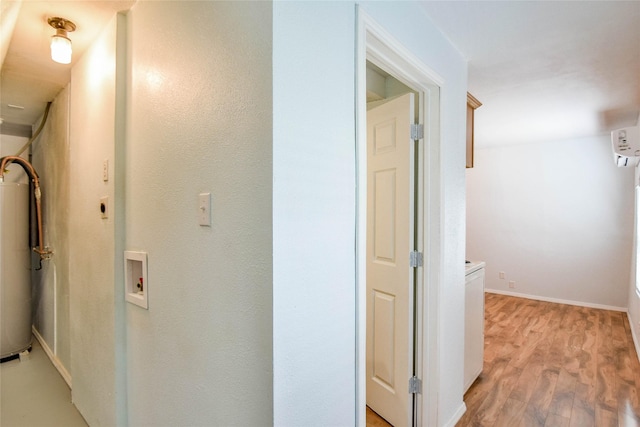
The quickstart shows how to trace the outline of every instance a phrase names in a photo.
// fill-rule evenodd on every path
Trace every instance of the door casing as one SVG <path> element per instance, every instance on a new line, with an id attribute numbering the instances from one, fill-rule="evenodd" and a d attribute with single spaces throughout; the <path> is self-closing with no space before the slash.
<path id="1" fill-rule="evenodd" d="M 419 96 L 416 104 L 419 112 L 419 123 L 424 124 L 425 132 L 418 154 L 418 185 L 415 202 L 417 207 L 417 249 L 424 253 L 424 263 L 417 273 L 416 314 L 417 318 L 416 371 L 418 378 L 422 379 L 422 393 L 417 395 L 414 425 L 419 426 L 438 425 L 439 353 L 438 315 L 442 268 L 443 239 L 442 224 L 442 172 L 440 164 L 440 93 L 446 81 L 417 58 L 357 5 L 356 96 L 356 169 L 357 173 L 356 278 L 356 415 L 356 425 L 366 427 L 366 300 L 367 152 L 366 129 L 366 60 L 370 61 L 416 91 Z"/>

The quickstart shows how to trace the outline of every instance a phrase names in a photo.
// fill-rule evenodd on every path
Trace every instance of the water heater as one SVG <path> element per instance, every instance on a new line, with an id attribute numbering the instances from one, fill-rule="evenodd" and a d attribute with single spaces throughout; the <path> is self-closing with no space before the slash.
<path id="1" fill-rule="evenodd" d="M 31 284 L 30 280 L 31 264 L 29 241 L 29 184 L 12 183 L 0 182 L 0 359 L 6 359 L 12 357 L 27 349 L 31 346 L 32 336 L 31 327 L 32 323 L 31 312 Z"/>
<path id="2" fill-rule="evenodd" d="M 611 132 L 612 146 L 614 158 L 614 161 L 618 167 L 636 166 L 640 157 L 640 126 L 628 127 L 615 130 Z"/>

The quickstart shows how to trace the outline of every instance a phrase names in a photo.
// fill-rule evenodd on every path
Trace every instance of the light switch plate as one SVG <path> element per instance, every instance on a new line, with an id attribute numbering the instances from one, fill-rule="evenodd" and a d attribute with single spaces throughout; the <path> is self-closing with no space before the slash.
<path id="1" fill-rule="evenodd" d="M 199 196 L 199 206 L 198 210 L 199 214 L 199 225 L 204 226 L 211 226 L 211 193 L 201 193 Z"/>
<path id="2" fill-rule="evenodd" d="M 108 159 L 105 159 L 103 163 L 103 180 L 104 182 L 108 182 L 109 178 L 109 163 Z"/>

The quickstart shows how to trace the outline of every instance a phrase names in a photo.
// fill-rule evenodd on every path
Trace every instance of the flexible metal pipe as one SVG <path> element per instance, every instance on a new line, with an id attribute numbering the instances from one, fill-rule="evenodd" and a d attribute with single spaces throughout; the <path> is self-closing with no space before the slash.
<path id="1" fill-rule="evenodd" d="M 47 103 L 42 121 L 36 131 L 26 144 L 16 153 L 15 152 L 14 156 L 20 156 L 37 138 L 41 132 L 47 120 L 52 102 L 51 101 Z"/>
<path id="2" fill-rule="evenodd" d="M 38 175 L 32 165 L 26 160 L 17 156 L 7 156 L 0 159 L 0 182 L 4 182 L 4 176 L 5 168 L 11 163 L 17 163 L 23 168 L 33 183 L 34 187 L 34 193 L 36 208 L 36 212 L 38 235 L 38 247 L 32 249 L 33 251 L 39 254 L 41 259 L 45 259 L 49 257 L 52 252 L 45 249 L 44 242 L 42 219 L 41 193 Z"/>

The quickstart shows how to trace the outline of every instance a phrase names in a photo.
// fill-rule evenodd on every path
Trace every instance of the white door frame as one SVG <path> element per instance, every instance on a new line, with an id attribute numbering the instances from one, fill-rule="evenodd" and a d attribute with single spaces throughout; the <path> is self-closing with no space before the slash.
<path id="1" fill-rule="evenodd" d="M 417 374 L 422 380 L 422 393 L 418 395 L 416 410 L 416 426 L 438 425 L 439 347 L 438 308 L 443 265 L 442 210 L 442 174 L 440 158 L 440 92 L 444 86 L 444 79 L 418 59 L 358 6 L 357 13 L 356 82 L 356 171 L 357 175 L 356 276 L 356 425 L 364 427 L 366 422 L 366 233 L 367 176 L 366 105 L 366 60 L 371 61 L 400 81 L 418 92 L 419 98 L 416 104 L 419 110 L 419 122 L 425 125 L 425 135 L 421 144 L 417 198 L 415 202 L 418 207 L 418 250 L 424 252 L 424 266 L 418 269 L 417 328 L 419 339 L 417 346 Z"/>

